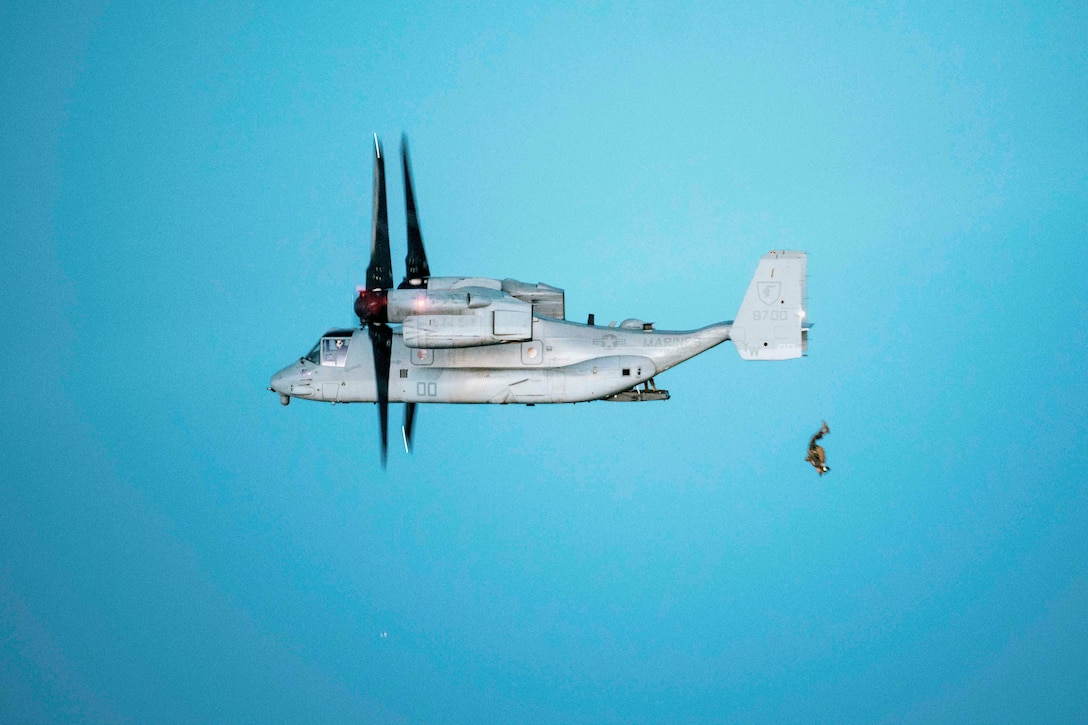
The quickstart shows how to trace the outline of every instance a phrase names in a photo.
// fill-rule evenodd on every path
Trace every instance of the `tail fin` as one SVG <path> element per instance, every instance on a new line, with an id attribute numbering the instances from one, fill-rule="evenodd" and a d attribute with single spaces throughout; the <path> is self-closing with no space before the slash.
<path id="1" fill-rule="evenodd" d="M 807 348 L 806 297 L 806 277 L 807 253 L 796 251 L 779 251 L 766 254 L 761 259 L 731 329 L 730 336 L 742 358 L 748 360 L 781 360 L 801 357 Z"/>

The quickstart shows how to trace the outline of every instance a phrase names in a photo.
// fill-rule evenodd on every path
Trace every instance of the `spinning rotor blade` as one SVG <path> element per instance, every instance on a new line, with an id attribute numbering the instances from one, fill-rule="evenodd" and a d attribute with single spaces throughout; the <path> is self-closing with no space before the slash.
<path id="1" fill-rule="evenodd" d="M 386 466 L 388 449 L 388 417 L 390 368 L 393 331 L 386 323 L 387 290 L 393 287 L 384 168 L 384 160 L 380 143 L 375 134 L 374 197 L 370 263 L 367 270 L 366 290 L 361 291 L 355 303 L 355 310 L 362 324 L 367 327 L 372 347 L 380 428 L 382 467 Z M 408 236 L 407 275 L 400 288 L 426 287 L 426 279 L 430 274 L 421 236 L 412 185 L 406 138 L 402 138 L 402 156 L 405 179 L 406 209 Z M 406 449 L 410 450 L 415 414 L 415 403 L 407 403 L 403 431 Z"/>
<path id="2" fill-rule="evenodd" d="M 381 444 L 381 458 L 383 469 L 386 465 L 388 442 L 388 412 L 391 347 L 393 334 L 391 328 L 381 323 L 372 323 L 367 326 L 372 345 L 380 422 Z"/>
<path id="3" fill-rule="evenodd" d="M 405 193 L 408 251 L 406 258 L 406 276 L 399 288 L 423 287 L 427 286 L 426 280 L 430 273 L 423 244 L 416 208 L 412 183 L 407 138 L 402 135 L 401 152 L 405 186 Z"/>
<path id="4" fill-rule="evenodd" d="M 390 253 L 384 167 L 384 162 L 380 143 L 375 134 L 374 194 L 371 251 L 370 262 L 367 271 L 367 290 L 383 290 L 392 288 L 393 284 Z"/>
<path id="5" fill-rule="evenodd" d="M 402 135 L 401 144 L 402 165 L 404 178 L 408 251 L 406 258 L 406 275 L 399 287 L 400 289 L 427 288 L 427 278 L 431 275 L 426 257 L 415 201 L 407 139 L 406 135 Z M 402 430 L 406 452 L 411 452 L 413 430 L 416 410 L 416 403 L 408 402 L 405 406 L 405 416 Z"/>
<path id="6" fill-rule="evenodd" d="M 412 433 L 415 415 L 416 403 L 408 402 L 405 406 L 405 415 L 403 431 L 405 446 L 407 452 L 411 452 L 412 438 Z"/>

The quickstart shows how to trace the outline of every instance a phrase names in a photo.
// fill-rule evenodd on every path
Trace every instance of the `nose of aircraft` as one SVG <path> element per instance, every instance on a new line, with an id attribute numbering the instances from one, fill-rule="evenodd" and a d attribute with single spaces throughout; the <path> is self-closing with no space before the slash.
<path id="1" fill-rule="evenodd" d="M 271 379 L 271 389 L 276 392 L 282 394 L 288 394 L 289 388 L 289 383 L 286 381 L 288 369 L 283 369 L 273 375 Z"/>

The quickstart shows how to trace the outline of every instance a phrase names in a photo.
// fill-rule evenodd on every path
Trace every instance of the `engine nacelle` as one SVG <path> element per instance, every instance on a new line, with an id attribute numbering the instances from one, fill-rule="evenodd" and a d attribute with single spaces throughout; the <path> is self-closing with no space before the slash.
<path id="1" fill-rule="evenodd" d="M 519 301 L 529 305 L 536 316 L 563 319 L 565 313 L 564 290 L 540 283 L 529 284 L 510 279 L 499 280 L 473 277 L 430 277 L 427 281 L 427 287 L 390 290 L 381 292 L 385 319 L 392 323 L 400 323 L 412 316 L 451 315 L 474 314 L 474 310 L 486 307 L 502 300 Z"/>
<path id="2" fill-rule="evenodd" d="M 453 316 L 471 314 L 496 302 L 501 301 L 504 297 L 501 291 L 480 287 L 463 287 L 458 289 L 390 290 L 387 294 L 387 311 L 388 321 L 393 323 L 402 322 L 413 316 Z"/>
<path id="3" fill-rule="evenodd" d="M 482 308 L 467 308 L 459 314 L 419 314 L 406 317 L 403 322 L 402 331 L 404 344 L 411 348 L 455 348 L 528 341 L 532 339 L 532 306 L 516 299 L 502 298 Z"/>

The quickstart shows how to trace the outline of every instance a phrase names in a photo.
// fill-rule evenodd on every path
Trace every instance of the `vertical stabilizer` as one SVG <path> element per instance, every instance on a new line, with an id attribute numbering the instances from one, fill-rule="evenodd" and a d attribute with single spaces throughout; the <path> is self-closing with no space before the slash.
<path id="1" fill-rule="evenodd" d="M 806 276 L 807 254 L 799 251 L 778 251 L 768 253 L 761 258 L 731 330 L 730 335 L 741 357 L 747 360 L 781 360 L 801 357 L 807 345 L 806 304 Z"/>

